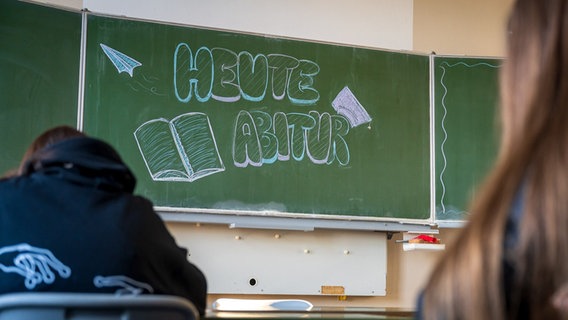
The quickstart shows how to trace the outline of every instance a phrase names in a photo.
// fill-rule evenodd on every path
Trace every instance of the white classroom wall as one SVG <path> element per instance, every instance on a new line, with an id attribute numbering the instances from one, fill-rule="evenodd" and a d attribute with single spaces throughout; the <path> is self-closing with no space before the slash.
<path id="1" fill-rule="evenodd" d="M 297 0 L 275 1 L 249 0 L 210 0 L 206 1 L 184 0 L 143 1 L 135 0 L 84 0 L 83 6 L 92 12 L 103 13 L 142 19 L 171 22 L 189 25 L 208 27 L 270 35 L 389 49 L 400 50 L 412 50 L 412 0 Z"/>

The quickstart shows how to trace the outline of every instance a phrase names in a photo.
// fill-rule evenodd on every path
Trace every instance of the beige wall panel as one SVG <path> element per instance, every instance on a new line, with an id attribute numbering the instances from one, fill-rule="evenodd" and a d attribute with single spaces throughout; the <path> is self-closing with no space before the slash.
<path id="1" fill-rule="evenodd" d="M 428 53 L 433 51 L 437 54 L 446 55 L 491 56 L 500 57 L 504 55 L 504 45 L 507 15 L 514 0 L 414 0 L 414 17 L 413 50 Z"/>

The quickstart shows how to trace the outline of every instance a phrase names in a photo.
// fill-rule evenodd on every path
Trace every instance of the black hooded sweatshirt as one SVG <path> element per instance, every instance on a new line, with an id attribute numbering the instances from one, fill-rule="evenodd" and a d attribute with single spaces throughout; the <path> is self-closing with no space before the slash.
<path id="1" fill-rule="evenodd" d="M 206 281 L 202 271 L 187 261 L 187 250 L 178 247 L 162 221 L 153 209 L 152 203 L 146 199 L 132 194 L 136 183 L 132 173 L 111 146 L 97 139 L 86 137 L 76 137 L 54 144 L 36 152 L 27 163 L 21 176 L 0 181 L 0 293 L 31 291 L 88 292 L 128 294 L 150 293 L 182 296 L 193 302 L 202 315 L 206 302 Z"/>

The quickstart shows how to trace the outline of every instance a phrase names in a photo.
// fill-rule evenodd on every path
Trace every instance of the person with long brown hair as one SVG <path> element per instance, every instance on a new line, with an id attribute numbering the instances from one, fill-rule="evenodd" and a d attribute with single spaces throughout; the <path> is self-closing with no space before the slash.
<path id="1" fill-rule="evenodd" d="M 500 108 L 501 136 L 500 149 L 495 166 L 478 192 L 478 196 L 470 208 L 470 219 L 454 243 L 440 260 L 426 286 L 421 299 L 418 317 L 424 319 L 557 319 L 563 316 L 553 296 L 568 282 L 568 0 L 516 0 L 508 21 L 507 53 L 500 80 L 501 99 Z"/>

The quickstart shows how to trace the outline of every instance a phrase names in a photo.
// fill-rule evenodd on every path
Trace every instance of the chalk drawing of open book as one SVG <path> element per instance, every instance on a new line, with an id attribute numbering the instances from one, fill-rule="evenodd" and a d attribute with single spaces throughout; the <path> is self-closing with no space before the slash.
<path id="1" fill-rule="evenodd" d="M 224 171 L 225 168 L 219 154 L 216 142 L 208 116 L 203 113 L 193 112 L 180 115 L 169 121 L 163 118 L 156 119 L 148 121 L 139 126 L 134 133 L 140 152 L 151 176 L 154 181 L 180 181 L 191 182 L 212 174 Z"/>

